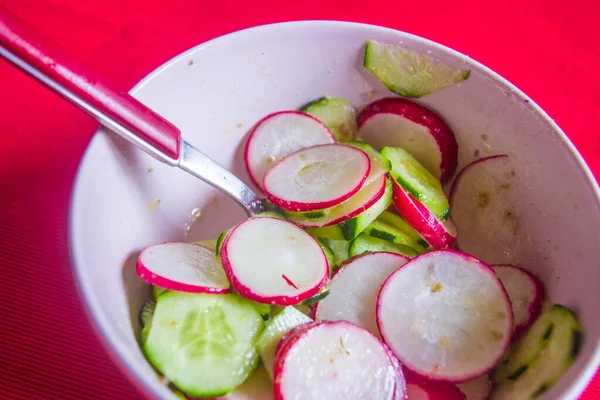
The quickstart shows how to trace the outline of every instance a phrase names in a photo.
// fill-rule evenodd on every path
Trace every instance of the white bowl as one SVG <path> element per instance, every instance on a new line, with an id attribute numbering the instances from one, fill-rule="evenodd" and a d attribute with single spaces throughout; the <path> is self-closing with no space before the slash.
<path id="1" fill-rule="evenodd" d="M 576 399 L 600 365 L 600 319 L 597 314 L 600 303 L 600 191 L 587 166 L 560 128 L 522 92 L 489 69 L 459 53 L 418 37 L 383 27 L 341 22 L 294 22 L 259 27 L 231 34 L 198 46 L 168 62 L 140 82 L 130 93 L 178 126 L 186 139 L 250 184 L 241 155 L 242 142 L 250 127 L 268 112 L 295 108 L 322 95 L 347 97 L 359 108 L 374 98 L 392 95 L 360 66 L 365 41 L 371 39 L 392 43 L 396 42 L 454 64 L 467 66 L 473 70 L 467 81 L 425 97 L 422 102 L 440 113 L 454 130 L 460 145 L 459 168 L 475 159 L 474 152 L 477 148 L 482 156 L 505 153 L 511 156 L 522 179 L 520 208 L 531 239 L 531 247 L 516 260 L 542 277 L 552 302 L 563 303 L 578 312 L 585 331 L 584 343 L 575 365 L 542 399 Z M 150 295 L 149 287 L 137 278 L 134 266 L 137 253 L 145 246 L 169 240 L 182 240 L 195 208 L 202 214 L 191 226 L 188 239 L 209 239 L 244 218 L 243 210 L 224 195 L 182 171 L 161 164 L 114 135 L 98 131 L 89 146 L 79 170 L 73 196 L 70 233 L 72 257 L 78 284 L 91 318 L 112 355 L 144 393 L 152 397 L 173 398 L 146 361 L 137 344 L 139 308 Z M 487 146 L 481 139 L 487 134 Z"/>

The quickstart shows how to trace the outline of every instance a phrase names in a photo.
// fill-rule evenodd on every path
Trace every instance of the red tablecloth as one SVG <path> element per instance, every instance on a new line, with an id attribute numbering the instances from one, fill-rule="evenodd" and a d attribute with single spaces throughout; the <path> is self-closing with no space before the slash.
<path id="1" fill-rule="evenodd" d="M 521 88 L 544 108 L 568 134 L 599 178 L 600 174 L 600 141 L 597 129 L 600 125 L 600 24 L 597 19 L 600 6 L 595 0 L 516 0 L 491 2 L 434 0 L 369 2 L 350 0 L 341 1 L 305 0 L 294 2 L 278 0 L 255 0 L 244 5 L 238 0 L 170 0 L 166 1 L 100 0 L 0 0 L 1 4 L 39 28 L 85 62 L 92 64 L 122 88 L 127 89 L 164 61 L 193 46 L 214 37 L 247 27 L 279 21 L 309 19 L 332 19 L 356 21 L 388 26 L 423 36 L 454 48 L 489 66 Z M 113 364 L 92 331 L 75 290 L 69 263 L 66 226 L 71 187 L 78 163 L 97 124 L 29 78 L 0 61 L 0 314 L 0 399 L 131 399 L 142 397 Z M 600 377 L 596 377 L 582 399 L 600 399 Z"/>

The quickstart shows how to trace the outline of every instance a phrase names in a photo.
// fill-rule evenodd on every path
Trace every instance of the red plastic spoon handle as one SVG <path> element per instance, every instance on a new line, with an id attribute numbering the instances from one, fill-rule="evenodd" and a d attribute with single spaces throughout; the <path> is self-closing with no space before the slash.
<path id="1" fill-rule="evenodd" d="M 108 82 L 72 57 L 68 53 L 25 22 L 0 7 L 0 55 L 82 109 L 95 118 L 103 125 L 129 140 L 160 160 L 175 165 L 179 159 L 181 132 L 176 127 L 125 92 L 115 89 Z"/>

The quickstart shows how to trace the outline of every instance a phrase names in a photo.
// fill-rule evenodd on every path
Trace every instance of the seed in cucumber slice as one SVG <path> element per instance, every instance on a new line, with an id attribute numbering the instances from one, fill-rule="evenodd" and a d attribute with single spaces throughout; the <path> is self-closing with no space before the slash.
<path id="1" fill-rule="evenodd" d="M 216 295 L 208 294 L 198 294 L 170 291 L 161 295 L 157 301 L 151 328 L 143 347 L 144 353 L 152 365 L 186 394 L 199 397 L 214 397 L 224 395 L 239 386 L 257 367 L 259 359 L 253 344 L 264 327 L 263 319 L 249 301 L 235 294 Z"/>
<path id="2" fill-rule="evenodd" d="M 356 119 L 356 112 L 354 108 L 348 100 L 343 98 L 322 97 L 305 105 L 300 111 L 308 114 L 316 118 L 322 122 L 327 126 L 338 142 L 347 142 L 355 139 L 357 130 Z"/>
<path id="3" fill-rule="evenodd" d="M 404 149 L 397 147 L 384 147 L 380 152 L 391 161 L 392 166 L 391 175 L 404 188 L 419 201 L 425 205 L 437 218 L 444 220 L 448 218 L 450 211 L 450 206 L 442 187 L 441 183 L 421 164 L 410 154 Z"/>
<path id="4" fill-rule="evenodd" d="M 407 246 L 393 243 L 372 237 L 365 233 L 362 233 L 351 242 L 350 241 L 349 253 L 350 257 L 354 257 L 359 256 L 365 253 L 376 252 L 387 252 L 399 254 L 408 257 L 413 257 L 419 254 L 413 249 Z"/>
<path id="5" fill-rule="evenodd" d="M 383 169 L 387 174 L 391 169 L 391 162 L 384 156 L 370 145 L 364 142 L 360 141 L 351 141 L 346 143 L 346 144 L 360 149 L 364 151 L 372 160 L 376 160 L 381 165 Z"/>
<path id="6" fill-rule="evenodd" d="M 400 45 L 380 43 L 374 40 L 369 40 L 366 45 L 364 59 L 364 66 L 390 90 L 395 93 L 405 97 L 419 98 L 452 85 L 459 83 L 467 79 L 470 73 L 469 69 L 456 68 L 434 59 L 428 55 L 410 50 Z"/>
<path id="7" fill-rule="evenodd" d="M 271 379 L 273 378 L 273 364 L 278 344 L 284 335 L 293 328 L 312 321 L 310 318 L 292 306 L 289 306 L 284 308 L 275 315 L 267 325 L 256 341 L 255 346 L 261 358 L 266 371 Z"/>
<path id="8" fill-rule="evenodd" d="M 335 225 L 330 225 L 317 228 L 308 228 L 307 231 L 317 237 L 324 237 L 335 240 L 344 240 L 348 241 L 352 240 L 356 237 L 385 210 L 386 210 L 391 203 L 392 193 L 392 186 L 390 182 L 386 181 L 384 191 L 377 200 L 368 208 L 356 216 Z"/>
<path id="9" fill-rule="evenodd" d="M 491 400 L 528 399 L 537 397 L 549 390 L 569 368 L 575 360 L 579 352 L 582 342 L 582 330 L 577 318 L 569 309 L 561 305 L 554 305 L 538 318 L 543 321 L 536 328 L 537 320 L 521 341 L 522 345 L 513 348 L 509 354 L 509 363 L 511 367 L 520 366 L 492 391 Z M 533 351 L 525 351 L 524 345 L 525 341 L 537 350 L 533 358 L 529 357 Z M 501 364 L 498 368 L 502 373 L 508 370 L 504 368 L 507 364 Z M 540 338 L 541 327 L 546 329 Z M 531 342 L 527 337 L 532 334 Z"/>
<path id="10" fill-rule="evenodd" d="M 155 300 L 150 300 L 145 302 L 141 310 L 140 316 L 142 327 L 140 334 L 140 339 L 143 344 L 146 340 L 152 324 L 153 315 L 155 310 L 156 304 Z"/>

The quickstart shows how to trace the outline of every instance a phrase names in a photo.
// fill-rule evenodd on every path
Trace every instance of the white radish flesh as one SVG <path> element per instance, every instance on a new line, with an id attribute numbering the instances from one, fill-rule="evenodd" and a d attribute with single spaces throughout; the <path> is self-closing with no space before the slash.
<path id="1" fill-rule="evenodd" d="M 301 149 L 317 145 L 335 143 L 335 139 L 327 127 L 321 122 L 315 118 L 306 114 L 294 111 L 283 111 L 268 115 L 256 124 L 249 136 L 245 150 L 245 160 L 247 169 L 251 178 L 256 185 L 261 188 L 264 177 L 269 169 L 277 162 L 286 156 Z"/>
<path id="2" fill-rule="evenodd" d="M 243 296 L 254 301 L 284 306 L 298 304 L 319 292 L 328 280 L 329 269 L 326 257 L 321 246 L 311 235 L 292 223 L 278 218 L 266 217 L 254 217 L 239 224 L 227 235 L 220 253 L 222 264 L 233 288 Z"/>
<path id="3" fill-rule="evenodd" d="M 215 255 L 214 251 L 196 244 L 171 242 L 147 247 L 139 255 L 136 266 L 136 271 L 139 277 L 148 283 L 165 289 L 184 292 L 224 294 L 230 292 L 230 284 L 224 271 Z"/>
<path id="4" fill-rule="evenodd" d="M 334 206 L 349 198 L 361 188 L 370 172 L 371 162 L 368 156 L 364 151 L 350 146 L 337 144 L 315 146 L 300 150 L 286 157 L 280 161 L 269 170 L 264 179 L 264 189 L 267 196 L 273 203 L 287 210 L 294 211 L 305 211 L 316 210 Z"/>
<path id="5" fill-rule="evenodd" d="M 279 400 L 296 399 L 310 400 L 323 399 L 339 400 L 356 399 L 370 400 L 405 399 L 404 380 L 398 367 L 383 344 L 375 337 L 365 330 L 353 324 L 344 321 L 317 323 L 292 337 L 277 355 L 275 367 L 275 398 Z"/>
<path id="6" fill-rule="evenodd" d="M 490 264 L 514 264 L 519 262 L 521 257 L 528 247 L 529 237 L 518 206 L 520 202 L 517 190 L 518 177 L 512 166 L 508 156 L 501 155 L 478 160 L 464 168 L 455 180 L 450 195 L 451 215 L 459 233 L 457 244 L 459 249 L 472 255 Z"/>
<path id="7" fill-rule="evenodd" d="M 330 284 L 330 294 L 318 303 L 315 313 L 316 320 L 345 320 L 357 324 L 378 337 L 380 336 L 377 326 L 376 311 L 377 296 L 382 285 L 389 276 L 408 261 L 408 258 L 398 254 L 382 252 L 361 255 L 352 259 L 342 265 L 333 277 Z"/>
<path id="8" fill-rule="evenodd" d="M 506 266 L 492 266 L 493 269 L 505 288 L 511 301 L 514 319 L 513 324 L 513 341 L 520 337 L 525 331 L 535 320 L 540 314 L 544 297 L 544 288 L 539 279 L 529 272 L 516 266 L 504 265 Z"/>
<path id="9" fill-rule="evenodd" d="M 377 304 L 377 322 L 382 337 L 403 365 L 411 371 L 428 379 L 451 382 L 460 382 L 488 373 L 501 358 L 509 344 L 512 330 L 512 312 L 509 299 L 501 283 L 489 266 L 466 254 L 449 250 L 430 252 L 414 258 L 390 276 L 381 289 Z"/>

